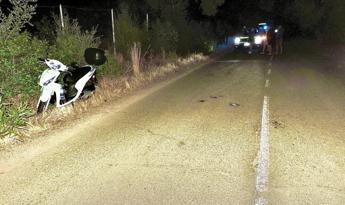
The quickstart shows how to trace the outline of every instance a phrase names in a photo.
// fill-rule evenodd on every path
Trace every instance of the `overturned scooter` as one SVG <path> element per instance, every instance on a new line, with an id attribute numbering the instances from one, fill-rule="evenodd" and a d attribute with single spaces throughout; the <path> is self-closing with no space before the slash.
<path id="1" fill-rule="evenodd" d="M 49 59 L 39 59 L 49 67 L 42 73 L 39 84 L 42 88 L 41 89 L 41 94 L 37 106 L 37 114 L 43 113 L 47 108 L 49 104 L 56 104 L 56 107 L 60 108 L 70 104 L 74 102 L 78 99 L 85 98 L 89 97 L 95 90 L 95 87 L 97 83 L 96 74 L 96 66 L 102 65 L 106 62 L 106 58 L 103 50 L 93 48 L 86 49 L 84 54 L 85 60 L 89 65 L 81 67 L 75 67 L 77 66 L 69 67 L 67 66 L 57 60 Z M 62 76 L 62 80 L 58 80 L 60 76 Z"/>

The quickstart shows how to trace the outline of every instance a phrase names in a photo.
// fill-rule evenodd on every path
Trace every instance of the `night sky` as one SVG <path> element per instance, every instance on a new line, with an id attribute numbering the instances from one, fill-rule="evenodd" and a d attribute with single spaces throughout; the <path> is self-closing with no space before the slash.
<path id="1" fill-rule="evenodd" d="M 336 32 L 342 25 L 343 19 L 342 14 L 332 15 L 331 18 L 326 15 L 317 15 L 313 8 L 319 13 L 325 9 L 336 8 L 343 4 L 338 0 L 338 4 L 325 1 L 310 1 L 313 2 L 320 2 L 314 6 L 299 4 L 294 7 L 292 5 L 300 1 L 288 0 L 266 0 L 259 1 L 227 0 L 219 7 L 217 13 L 211 16 L 204 15 L 200 6 L 200 0 L 190 0 L 187 10 L 187 19 L 192 20 L 198 23 L 208 23 L 214 25 L 213 29 L 219 36 L 223 36 L 234 33 L 244 26 L 253 27 L 262 22 L 272 23 L 285 26 L 286 33 L 290 36 L 296 36 L 300 35 L 311 36 L 321 33 L 326 33 Z M 78 21 L 83 28 L 88 29 L 97 26 L 101 30 L 108 32 L 109 24 L 111 27 L 110 9 L 113 8 L 118 12 L 120 2 L 125 2 L 132 5 L 130 12 L 136 16 L 139 24 L 142 24 L 145 19 L 146 13 L 150 13 L 153 20 L 160 18 L 154 17 L 155 13 L 151 12 L 144 0 L 44 0 L 38 0 L 37 13 L 32 20 L 33 23 L 37 22 L 44 16 L 51 16 L 52 13 L 59 14 L 58 5 L 62 4 L 65 12 L 67 12 L 71 18 L 78 19 Z M 324 21 L 329 21 L 324 25 L 335 25 L 331 27 L 319 26 Z M 3 0 L 2 7 L 6 7 L 6 0 Z M 332 11 L 324 12 L 326 14 L 334 12 Z M 269 6 L 268 2 L 271 2 L 271 7 Z"/>

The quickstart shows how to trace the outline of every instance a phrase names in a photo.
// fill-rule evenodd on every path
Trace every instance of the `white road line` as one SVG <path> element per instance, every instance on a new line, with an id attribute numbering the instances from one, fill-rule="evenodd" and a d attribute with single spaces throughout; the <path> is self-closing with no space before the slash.
<path id="1" fill-rule="evenodd" d="M 265 95 L 263 104 L 261 128 L 260 144 L 259 157 L 257 170 L 256 177 L 256 194 L 255 205 L 263 205 L 267 204 L 267 199 L 265 199 L 264 194 L 267 190 L 268 180 L 269 156 L 269 98 Z"/>
<path id="2" fill-rule="evenodd" d="M 267 79 L 265 83 L 265 88 L 268 88 L 270 83 L 270 80 Z"/>
<path id="3" fill-rule="evenodd" d="M 269 69 L 268 70 L 267 74 L 270 75 L 272 71 L 273 70 Z"/>

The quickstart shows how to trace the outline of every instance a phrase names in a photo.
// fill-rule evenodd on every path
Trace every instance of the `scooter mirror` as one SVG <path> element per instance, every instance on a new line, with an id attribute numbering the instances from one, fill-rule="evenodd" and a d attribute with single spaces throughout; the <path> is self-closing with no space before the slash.
<path id="1" fill-rule="evenodd" d="M 98 65 L 103 65 L 106 61 L 107 60 L 105 54 L 104 50 L 99 49 L 95 48 L 87 48 L 84 53 L 85 60 L 88 64 L 93 65 L 100 66 Z"/>

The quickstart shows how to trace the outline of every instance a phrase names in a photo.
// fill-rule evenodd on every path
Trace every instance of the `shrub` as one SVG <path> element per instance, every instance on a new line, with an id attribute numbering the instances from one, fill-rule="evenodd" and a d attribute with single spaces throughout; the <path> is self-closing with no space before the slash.
<path id="1" fill-rule="evenodd" d="M 124 70 L 122 66 L 118 64 L 118 63 L 114 57 L 114 56 L 107 52 L 106 51 L 107 61 L 104 65 L 98 67 L 97 71 L 97 75 L 102 76 L 109 75 L 114 76 L 121 75 Z"/>
<path id="2" fill-rule="evenodd" d="M 5 15 L 0 8 L 0 40 L 2 41 L 6 41 L 10 39 L 19 34 L 22 28 L 30 21 L 32 17 L 35 13 L 35 5 L 31 5 L 30 2 L 36 2 L 36 0 L 9 0 L 9 1 L 12 5 L 12 9 L 8 9 L 8 15 Z"/>
<path id="3" fill-rule="evenodd" d="M 130 49 L 132 45 L 136 42 L 140 43 L 144 51 L 148 46 L 148 34 L 145 29 L 142 28 L 134 22 L 129 13 L 127 8 L 123 8 L 121 13 L 118 16 L 118 17 L 115 22 L 116 43 L 116 47 L 117 51 L 121 53 L 128 59 L 130 56 Z"/>
<path id="4" fill-rule="evenodd" d="M 47 44 L 44 42 L 31 37 L 28 33 L 22 33 L 6 41 L 0 41 L 0 86 L 3 93 L 8 97 L 20 96 L 26 98 L 30 97 L 37 93 L 37 82 L 42 70 L 43 70 L 43 66 L 39 64 L 37 58 L 42 57 L 46 55 Z"/>
<path id="5" fill-rule="evenodd" d="M 172 52 L 176 52 L 178 40 L 178 33 L 170 22 L 164 22 L 158 21 L 153 25 L 151 33 L 151 38 L 152 48 L 153 48 L 155 52 L 160 52 L 164 51 L 169 53 Z"/>
<path id="6" fill-rule="evenodd" d="M 38 39 L 40 39 L 48 42 L 51 44 L 55 43 L 56 35 L 54 23 L 54 19 L 48 16 L 44 16 L 38 21 L 33 23 L 36 29 L 36 31 L 34 35 L 38 37 Z"/>
<path id="7" fill-rule="evenodd" d="M 50 57 L 58 60 L 66 64 L 69 64 L 74 62 L 80 64 L 85 64 L 84 56 L 84 52 L 86 48 L 93 47 L 99 47 L 100 43 L 100 39 L 95 36 L 96 32 L 96 27 L 90 31 L 84 31 L 83 32 L 76 19 L 70 19 L 68 15 L 64 15 L 64 28 L 62 28 L 60 19 L 58 16 L 54 16 L 54 20 L 56 28 L 56 38 L 54 44 L 50 48 Z"/>

